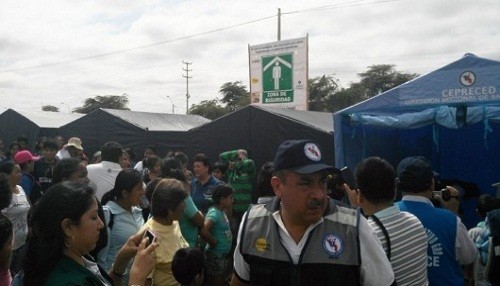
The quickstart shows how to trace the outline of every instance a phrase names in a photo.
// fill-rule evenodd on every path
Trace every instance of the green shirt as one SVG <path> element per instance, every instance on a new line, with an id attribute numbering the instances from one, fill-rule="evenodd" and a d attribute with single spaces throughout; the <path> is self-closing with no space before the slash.
<path id="1" fill-rule="evenodd" d="M 64 286 L 78 286 L 76 285 L 85 286 L 102 286 L 106 285 L 100 280 L 98 276 L 94 274 L 89 270 L 75 261 L 63 255 L 46 280 L 45 281 L 44 286 L 53 286 L 57 285 Z"/>
<path id="2" fill-rule="evenodd" d="M 198 210 L 191 197 L 192 196 L 188 196 L 184 201 L 185 205 L 185 208 L 183 216 L 181 220 L 179 220 L 179 225 L 183 236 L 188 243 L 191 249 L 196 247 L 198 236 L 198 227 L 192 223 L 191 219 L 198 213 Z"/>

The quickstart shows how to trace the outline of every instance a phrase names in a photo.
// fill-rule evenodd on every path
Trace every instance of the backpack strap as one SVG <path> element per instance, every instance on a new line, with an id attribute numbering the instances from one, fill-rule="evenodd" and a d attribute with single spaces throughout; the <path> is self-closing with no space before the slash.
<path id="1" fill-rule="evenodd" d="M 103 210 L 105 221 L 106 223 L 107 221 L 107 225 L 109 228 L 111 230 L 114 224 L 114 216 L 115 216 L 107 206 L 103 206 Z"/>
<path id="2" fill-rule="evenodd" d="M 386 239 L 387 245 L 387 250 L 386 254 L 390 262 L 391 256 L 391 244 L 389 235 L 386 229 L 383 224 L 376 215 L 372 215 L 368 217 L 371 217 L 375 223 L 379 226 L 383 233 Z"/>
<path id="3" fill-rule="evenodd" d="M 114 217 L 115 215 L 111 212 L 109 212 L 110 216 L 109 219 L 108 226 L 110 229 L 111 230 L 114 224 Z"/>

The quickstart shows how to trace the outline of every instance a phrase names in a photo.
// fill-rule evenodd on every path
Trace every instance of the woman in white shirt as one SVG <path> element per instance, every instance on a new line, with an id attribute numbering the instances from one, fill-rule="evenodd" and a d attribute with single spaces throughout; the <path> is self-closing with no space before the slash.
<path id="1" fill-rule="evenodd" d="M 21 268 L 25 250 L 25 244 L 28 232 L 28 225 L 27 218 L 30 207 L 29 201 L 22 187 L 20 185 L 22 174 L 21 169 L 18 165 L 11 161 L 7 161 L 0 164 L 0 173 L 4 173 L 7 177 L 12 194 L 12 199 L 10 205 L 6 208 L 0 211 L 12 222 L 13 228 L 13 237 L 12 250 L 13 250 L 11 259 L 10 270 L 13 277 Z"/>

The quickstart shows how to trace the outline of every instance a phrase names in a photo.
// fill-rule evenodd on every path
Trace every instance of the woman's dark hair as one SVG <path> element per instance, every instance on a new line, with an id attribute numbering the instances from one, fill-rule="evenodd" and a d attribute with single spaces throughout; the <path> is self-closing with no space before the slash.
<path id="1" fill-rule="evenodd" d="M 136 170 L 132 169 L 125 169 L 120 171 L 117 176 L 115 180 L 115 184 L 113 189 L 104 194 L 101 200 L 101 204 L 104 205 L 110 200 L 115 201 L 120 200 L 123 196 L 123 190 L 130 192 L 139 184 L 143 183 L 142 177 L 140 172 Z"/>
<path id="2" fill-rule="evenodd" d="M 228 185 L 224 184 L 220 184 L 213 190 L 212 197 L 213 203 L 216 205 L 220 204 L 220 203 L 223 198 L 227 198 L 229 195 L 233 194 L 233 189 Z"/>
<path id="3" fill-rule="evenodd" d="M 255 198 L 255 202 L 260 197 L 270 197 L 275 196 L 275 194 L 273 188 L 271 184 L 271 180 L 274 175 L 274 162 L 270 161 L 269 162 L 265 162 L 262 166 L 259 174 L 257 179 L 256 192 L 257 198 Z"/>
<path id="4" fill-rule="evenodd" d="M 131 148 L 124 148 L 123 151 L 127 153 L 130 160 L 130 161 L 134 161 L 136 158 L 136 156 L 134 152 Z"/>
<path id="5" fill-rule="evenodd" d="M 48 276 L 52 271 L 63 255 L 65 247 L 65 234 L 61 226 L 62 220 L 69 219 L 74 225 L 79 225 L 82 215 L 86 213 L 96 199 L 95 199 L 93 190 L 84 183 L 68 181 L 64 181 L 53 186 L 48 189 L 41 198 L 39 202 L 32 207 L 32 215 L 29 223 L 30 231 L 27 241 L 26 259 L 24 261 L 24 286 L 38 285 L 42 285 Z"/>
<path id="6" fill-rule="evenodd" d="M 143 167 L 148 169 L 151 170 L 153 169 L 155 165 L 159 162 L 161 163 L 161 159 L 157 156 L 156 155 L 152 155 L 145 159 L 144 159 L 143 163 Z"/>
<path id="7" fill-rule="evenodd" d="M 0 173 L 3 173 L 7 175 L 10 175 L 14 169 L 15 165 L 16 166 L 15 162 L 11 161 L 12 160 L 8 160 L 1 163 L 0 164 Z"/>
<path id="8" fill-rule="evenodd" d="M 3 173 L 0 173 L 0 210 L 6 208 L 10 205 L 12 198 L 12 192 L 9 185 L 7 176 Z M 1 244 L 0 247 L 1 249 Z"/>
<path id="9" fill-rule="evenodd" d="M 196 249 L 182 248 L 178 249 L 174 255 L 171 268 L 174 276 L 177 281 L 183 285 L 191 285 L 196 276 L 202 274 L 205 263 L 205 257 L 203 251 Z"/>
<path id="10" fill-rule="evenodd" d="M 181 151 L 178 151 L 174 153 L 174 157 L 178 159 L 184 167 L 185 164 L 186 166 L 188 162 L 188 157 L 185 153 Z"/>
<path id="11" fill-rule="evenodd" d="M 165 159 L 164 158 L 161 170 L 161 176 L 164 178 L 171 178 L 176 179 L 183 182 L 186 182 L 187 180 L 183 172 L 182 171 L 182 165 L 180 160 L 174 157 L 169 157 Z"/>
<path id="12" fill-rule="evenodd" d="M 158 184 L 155 189 L 152 196 L 151 205 L 151 214 L 155 217 L 159 217 L 166 218 L 170 212 L 173 212 L 179 205 L 188 195 L 184 188 L 184 184 L 180 181 L 173 179 L 162 179 Z"/>
<path id="13" fill-rule="evenodd" d="M 10 150 L 15 146 L 17 146 L 19 151 L 20 149 L 21 151 L 21 147 L 20 145 L 17 141 L 13 141 L 13 142 L 9 144 L 9 146 L 7 150 L 7 153 L 8 157 L 12 158 L 13 156 L 13 154 L 10 154 Z"/>
<path id="14" fill-rule="evenodd" d="M 488 194 L 483 194 L 478 198 L 476 207 L 477 211 L 481 218 L 486 218 L 487 213 L 493 210 L 498 209 L 500 208 L 500 200 Z"/>
<path id="15" fill-rule="evenodd" d="M 64 158 L 57 162 L 53 170 L 52 179 L 52 184 L 56 184 L 67 179 L 71 177 L 71 175 L 77 171 L 79 165 L 82 161 L 80 159 L 72 157 L 73 158 Z"/>
<path id="16" fill-rule="evenodd" d="M 0 249 L 3 249 L 4 245 L 13 234 L 13 229 L 11 221 L 2 213 L 0 213 Z"/>

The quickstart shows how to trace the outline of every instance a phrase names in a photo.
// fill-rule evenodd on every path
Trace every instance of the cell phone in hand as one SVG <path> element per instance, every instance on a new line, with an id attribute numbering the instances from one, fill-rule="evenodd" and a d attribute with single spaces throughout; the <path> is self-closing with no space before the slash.
<path id="1" fill-rule="evenodd" d="M 149 229 L 148 228 L 145 232 L 144 237 L 148 237 L 149 241 L 148 240 L 148 245 L 156 241 L 156 234 L 154 234 L 154 232 Z"/>
<path id="2" fill-rule="evenodd" d="M 348 166 L 345 167 L 341 169 L 341 174 L 344 182 L 352 189 L 357 189 L 357 185 L 356 185 L 354 177 L 352 172 Z"/>

